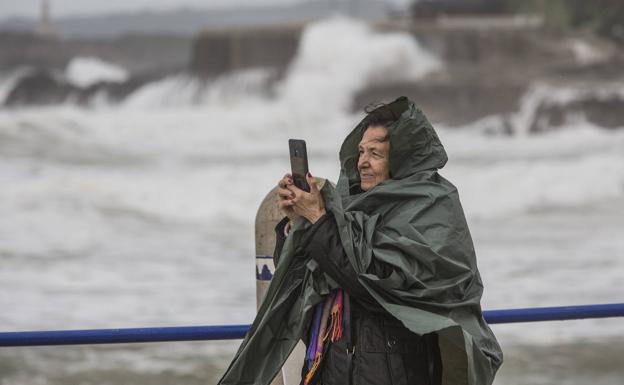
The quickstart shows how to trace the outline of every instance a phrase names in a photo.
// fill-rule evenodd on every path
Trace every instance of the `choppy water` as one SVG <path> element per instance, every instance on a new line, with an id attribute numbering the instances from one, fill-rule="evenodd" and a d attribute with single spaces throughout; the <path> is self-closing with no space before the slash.
<path id="1" fill-rule="evenodd" d="M 70 106 L 0 110 L 0 318 L 1 331 L 249 323 L 253 319 L 255 296 L 253 225 L 256 208 L 288 167 L 287 138 L 298 137 L 307 139 L 312 173 L 335 180 L 338 172 L 337 152 L 343 137 L 362 116 L 346 112 L 354 92 L 388 74 L 413 80 L 442 64 L 404 35 L 375 35 L 361 25 L 340 21 L 317 24 L 304 35 L 300 55 L 274 96 L 258 91 L 264 79 L 261 72 L 236 75 L 203 87 L 194 79 L 177 77 L 144 87 L 119 106 L 101 105 L 86 109 Z M 476 127 L 438 128 L 451 160 L 441 173 L 457 185 L 470 224 L 486 289 L 483 301 L 484 309 L 613 302 L 621 302 L 624 250 L 624 130 L 602 130 L 580 120 L 558 131 L 539 135 L 488 136 Z M 238 342 L 182 342 L 164 344 L 0 349 L 0 384 L 214 384 Z M 624 324 L 621 319 L 493 326 L 508 356 L 496 384 L 621 384 L 624 377 Z M 384 51 L 383 60 L 366 60 Z M 519 111 L 517 123 L 527 111 Z"/>

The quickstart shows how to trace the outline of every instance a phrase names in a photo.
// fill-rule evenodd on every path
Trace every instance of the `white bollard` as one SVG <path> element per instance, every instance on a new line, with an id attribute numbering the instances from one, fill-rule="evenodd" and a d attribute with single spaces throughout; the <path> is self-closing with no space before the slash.
<path id="1" fill-rule="evenodd" d="M 257 308 L 258 310 L 266 294 L 275 270 L 275 266 L 273 260 L 273 254 L 276 240 L 275 233 L 275 227 L 279 221 L 283 218 L 283 214 L 279 210 L 277 205 L 278 201 L 277 186 L 266 195 L 257 212 L 255 224 L 256 260 L 256 290 Z M 301 370 L 305 353 L 305 345 L 300 341 L 297 346 L 287 361 L 282 368 L 282 375 L 277 376 L 270 385 L 298 385 L 301 377 Z"/>
<path id="2" fill-rule="evenodd" d="M 284 216 L 278 209 L 278 201 L 277 186 L 266 195 L 257 212 L 255 224 L 256 260 L 256 280 L 257 308 L 259 308 L 266 294 L 275 270 L 273 259 L 273 254 L 275 247 L 276 240 L 275 233 L 275 227 Z M 300 341 L 295 348 L 282 368 L 282 376 L 277 376 L 273 381 L 271 385 L 298 385 L 301 380 L 301 372 L 303 365 L 306 350 L 304 342 Z M 321 189 L 323 185 L 324 179 L 315 178 L 318 188 Z"/>

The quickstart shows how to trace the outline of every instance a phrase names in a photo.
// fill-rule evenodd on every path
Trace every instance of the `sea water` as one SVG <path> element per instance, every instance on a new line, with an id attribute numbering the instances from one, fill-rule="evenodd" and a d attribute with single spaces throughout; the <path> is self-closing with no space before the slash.
<path id="1" fill-rule="evenodd" d="M 97 99 L 88 107 L 65 105 L 0 110 L 0 331 L 10 331 L 236 324 L 251 323 L 255 313 L 254 217 L 260 202 L 289 168 L 287 138 L 304 138 L 308 145 L 310 169 L 314 175 L 337 180 L 339 145 L 364 113 L 348 110 L 354 93 L 392 73 L 393 80 L 415 80 L 445 65 L 407 36 L 399 34 L 377 35 L 361 24 L 341 19 L 313 24 L 304 34 L 298 56 L 283 79 L 268 93 L 265 86 L 270 75 L 262 69 L 233 74 L 207 84 L 187 75 L 177 75 L 144 86 L 119 104 Z M 533 136 L 521 128 L 527 108 L 518 108 L 515 135 L 493 135 L 480 128 L 500 121 L 497 116 L 463 127 L 436 127 L 449 155 L 449 163 L 439 172 L 457 186 L 473 237 L 484 284 L 483 309 L 621 302 L 624 258 L 624 130 L 606 130 L 579 119 L 558 130 Z M 217 341 L 68 347 L 0 348 L 0 384 L 215 384 L 240 341 Z M 496 384 L 621 384 L 624 373 L 624 323 L 619 319 L 492 325 L 507 357 Z M 0 81 L 0 91 L 14 80 L 14 73 Z"/>

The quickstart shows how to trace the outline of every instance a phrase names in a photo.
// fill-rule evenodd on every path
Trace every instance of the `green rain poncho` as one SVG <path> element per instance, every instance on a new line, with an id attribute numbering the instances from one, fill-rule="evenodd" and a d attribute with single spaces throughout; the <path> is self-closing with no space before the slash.
<path id="1" fill-rule="evenodd" d="M 367 125 L 366 117 L 347 137 L 340 150 L 341 172 L 336 189 L 326 182 L 321 191 L 326 203 L 326 209 L 333 213 L 345 253 L 359 277 L 360 282 L 380 305 L 413 332 L 419 334 L 438 332 L 442 364 L 442 385 L 490 385 L 502 360 L 502 352 L 493 334 L 482 317 L 480 303 L 483 287 L 476 263 L 474 248 L 455 186 L 436 172 L 446 164 L 447 155 L 434 130 L 422 112 L 404 96 L 387 106 L 398 119 L 388 128 L 390 145 L 390 178 L 365 192 L 355 192 L 360 180 L 357 170 L 358 146 Z M 314 306 L 336 285 L 305 252 L 306 231 L 311 225 L 302 219 L 293 228 L 283 247 L 273 280 L 251 328 L 219 384 L 243 384 L 266 385 L 275 377 L 298 341 L 305 336 Z M 382 278 L 366 272 L 373 259 L 392 267 L 392 274 Z"/>

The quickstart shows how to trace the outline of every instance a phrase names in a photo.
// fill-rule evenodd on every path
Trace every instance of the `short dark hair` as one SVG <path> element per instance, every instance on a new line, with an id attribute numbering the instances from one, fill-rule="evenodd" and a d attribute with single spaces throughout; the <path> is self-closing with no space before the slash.
<path id="1" fill-rule="evenodd" d="M 372 126 L 381 126 L 387 128 L 397 120 L 398 118 L 392 110 L 392 109 L 388 107 L 388 104 L 382 103 L 378 103 L 374 104 L 370 104 L 364 109 L 367 114 L 366 118 L 364 120 L 364 126 L 365 130 Z"/>

